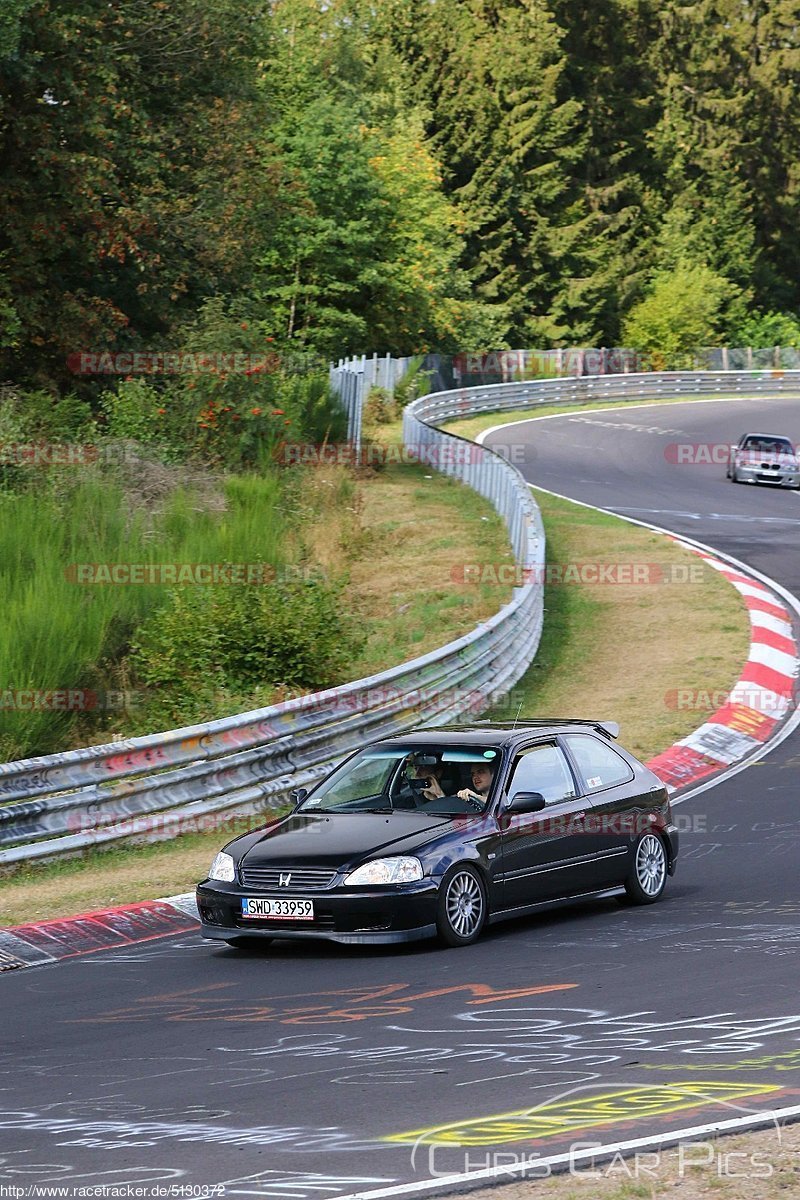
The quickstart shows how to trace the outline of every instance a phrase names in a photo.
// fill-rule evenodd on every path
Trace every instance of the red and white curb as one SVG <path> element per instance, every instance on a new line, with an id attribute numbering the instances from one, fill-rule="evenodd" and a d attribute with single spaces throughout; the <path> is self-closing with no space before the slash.
<path id="1" fill-rule="evenodd" d="M 27 924 L 0 930 L 0 971 L 50 964 L 66 959 L 105 950 L 120 948 L 175 934 L 196 931 L 199 918 L 193 892 L 165 898 L 96 911 L 65 918 Z"/>
<path id="2" fill-rule="evenodd" d="M 742 597 L 748 609 L 751 626 L 750 651 L 741 675 L 722 706 L 698 729 L 649 761 L 647 765 L 673 790 L 695 783 L 745 758 L 767 742 L 794 706 L 794 696 L 800 664 L 790 613 L 774 591 L 748 574 L 679 538 L 672 537 L 678 545 L 700 556 L 708 566 L 722 573 Z"/>

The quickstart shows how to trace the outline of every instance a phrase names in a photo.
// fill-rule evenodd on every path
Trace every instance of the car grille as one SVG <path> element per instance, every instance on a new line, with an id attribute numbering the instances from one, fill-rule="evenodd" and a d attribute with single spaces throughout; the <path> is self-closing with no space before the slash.
<path id="1" fill-rule="evenodd" d="M 244 887 L 263 889 L 278 889 L 282 892 L 305 890 L 322 890 L 332 886 L 337 873 L 327 868 L 315 868 L 286 866 L 280 868 L 245 864 L 241 868 L 241 880 Z M 281 878 L 285 881 L 287 876 L 290 876 L 289 883 L 281 883 Z"/>

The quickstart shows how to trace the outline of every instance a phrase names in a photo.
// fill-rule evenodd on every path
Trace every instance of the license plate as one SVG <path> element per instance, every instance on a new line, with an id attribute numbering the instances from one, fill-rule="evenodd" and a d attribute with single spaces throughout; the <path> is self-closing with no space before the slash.
<path id="1" fill-rule="evenodd" d="M 313 901 L 301 899 L 277 899 L 243 898 L 241 914 L 243 918 L 270 919 L 314 920 Z"/>

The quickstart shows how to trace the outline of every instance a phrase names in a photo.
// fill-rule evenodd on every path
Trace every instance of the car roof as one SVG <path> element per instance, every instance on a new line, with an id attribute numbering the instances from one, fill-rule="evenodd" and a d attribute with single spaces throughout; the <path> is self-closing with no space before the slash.
<path id="1" fill-rule="evenodd" d="M 616 722 L 576 718 L 520 718 L 515 721 L 476 721 L 469 725 L 457 725 L 416 728 L 408 733 L 380 739 L 380 745 L 407 745 L 428 744 L 433 740 L 459 745 L 488 745 L 499 746 L 512 745 L 533 735 L 544 735 L 562 732 L 575 732 L 576 727 L 600 733 L 609 739 L 618 737 L 619 727 Z"/>
<path id="2" fill-rule="evenodd" d="M 774 433 L 762 432 L 750 432 L 742 435 L 739 440 L 743 440 L 745 438 L 756 438 L 771 439 L 790 442 L 793 440 L 786 435 Z"/>

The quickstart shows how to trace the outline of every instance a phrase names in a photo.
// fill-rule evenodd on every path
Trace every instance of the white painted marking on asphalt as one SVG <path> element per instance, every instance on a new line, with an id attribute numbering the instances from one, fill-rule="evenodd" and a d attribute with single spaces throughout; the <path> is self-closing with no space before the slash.
<path id="1" fill-rule="evenodd" d="M 722 764 L 729 765 L 739 760 L 746 754 L 761 748 L 762 743 L 757 739 L 733 729 L 729 726 L 713 722 L 706 722 L 686 737 L 678 740 L 677 744 L 691 748 L 704 756 Z"/>
<path id="2" fill-rule="evenodd" d="M 737 522 L 751 524 L 769 524 L 800 525 L 800 521 L 791 518 L 710 512 L 702 513 L 679 510 L 657 509 L 638 507 L 620 506 L 614 509 L 600 509 L 599 511 L 611 512 L 613 516 L 629 513 L 641 513 L 655 515 L 675 516 L 698 521 L 705 520 Z M 530 486 L 539 487 L 538 483 Z M 548 491 L 549 489 L 542 488 L 541 490 Z M 591 508 L 596 506 L 586 505 Z"/>

